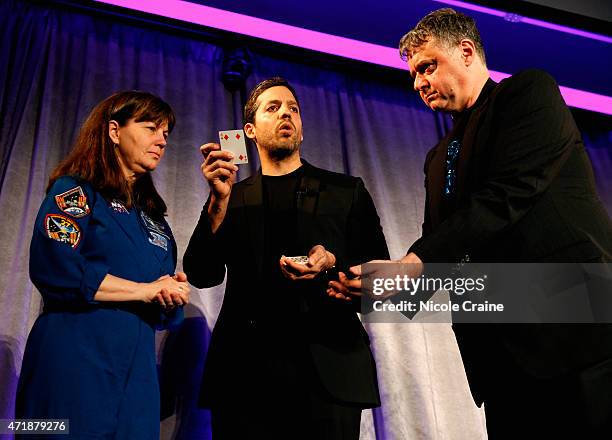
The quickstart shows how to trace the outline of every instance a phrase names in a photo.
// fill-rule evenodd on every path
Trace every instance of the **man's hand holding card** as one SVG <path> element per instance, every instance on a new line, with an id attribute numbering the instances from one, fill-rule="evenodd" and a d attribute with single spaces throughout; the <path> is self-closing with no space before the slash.
<path id="1" fill-rule="evenodd" d="M 234 157 L 232 152 L 221 150 L 219 144 L 213 143 L 208 143 L 201 146 L 200 151 L 205 158 L 201 166 L 202 172 L 209 185 L 214 197 L 219 200 L 225 199 L 230 196 L 232 186 L 238 167 L 232 163 Z"/>
<path id="2" fill-rule="evenodd" d="M 285 277 L 291 280 L 307 280 L 314 279 L 320 273 L 329 269 L 335 265 L 336 260 L 335 256 L 321 245 L 315 245 L 309 252 L 308 257 L 303 256 L 287 257 L 283 255 L 279 261 L 281 271 Z"/>
<path id="3" fill-rule="evenodd" d="M 235 173 L 238 169 L 237 164 L 243 164 L 248 163 L 248 158 L 246 150 L 245 136 L 243 130 L 227 130 L 219 132 L 220 144 L 208 143 L 201 146 L 200 150 L 204 157 L 204 161 L 201 166 L 204 177 L 207 180 L 215 198 L 220 199 L 224 199 L 230 195 L 232 182 L 235 180 Z"/>
<path id="4" fill-rule="evenodd" d="M 208 143 L 201 146 L 200 150 L 204 158 L 201 168 L 204 177 L 207 181 L 211 190 L 210 203 L 208 207 L 208 211 L 209 219 L 213 233 L 217 231 L 224 219 L 228 204 L 233 184 L 236 179 L 236 173 L 239 167 L 233 163 L 234 157 L 234 153 L 227 150 L 222 150 L 220 145 L 216 143 Z"/>

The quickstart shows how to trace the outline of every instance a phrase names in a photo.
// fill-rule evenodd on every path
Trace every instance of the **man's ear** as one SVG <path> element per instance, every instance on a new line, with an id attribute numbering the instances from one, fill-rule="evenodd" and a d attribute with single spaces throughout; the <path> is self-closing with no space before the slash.
<path id="1" fill-rule="evenodd" d="M 474 42 L 468 39 L 462 39 L 459 46 L 460 47 L 461 55 L 466 67 L 471 65 L 474 61 L 476 54 L 476 50 Z"/>
<path id="2" fill-rule="evenodd" d="M 119 132 L 120 126 L 118 122 L 114 120 L 110 120 L 112 121 L 109 121 L 109 131 L 108 133 L 111 140 L 114 144 L 119 144 Z"/>
<path id="3" fill-rule="evenodd" d="M 252 123 L 246 123 L 244 126 L 244 131 L 247 137 L 253 140 L 254 140 L 256 136 L 256 132 L 255 125 Z"/>

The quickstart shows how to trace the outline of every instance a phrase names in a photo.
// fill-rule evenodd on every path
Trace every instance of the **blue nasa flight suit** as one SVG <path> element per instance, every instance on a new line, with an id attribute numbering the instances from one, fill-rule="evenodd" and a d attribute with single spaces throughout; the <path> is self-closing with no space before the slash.
<path id="1" fill-rule="evenodd" d="M 176 246 L 167 222 L 155 222 L 137 208 L 127 209 L 119 202 L 106 200 L 87 183 L 65 175 L 55 182 L 42 204 L 37 217 L 30 249 L 30 278 L 43 296 L 44 308 L 34 325 L 28 338 L 17 393 L 16 418 L 46 418 L 69 419 L 70 436 L 61 435 L 57 438 L 100 439 L 159 439 L 159 422 L 160 408 L 154 337 L 156 327 L 177 324 L 183 317 L 182 308 L 165 314 L 159 305 L 140 302 L 98 302 L 92 299 L 106 274 L 137 282 L 152 282 L 164 275 L 174 275 L 176 260 Z"/>

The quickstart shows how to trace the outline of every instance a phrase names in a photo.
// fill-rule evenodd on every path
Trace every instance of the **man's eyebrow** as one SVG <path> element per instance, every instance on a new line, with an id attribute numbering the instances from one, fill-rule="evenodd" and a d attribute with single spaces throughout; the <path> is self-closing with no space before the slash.
<path id="1" fill-rule="evenodd" d="M 434 59 L 432 58 L 428 58 L 426 59 L 422 59 L 418 61 L 414 67 L 414 71 L 417 72 L 423 69 L 424 67 L 434 63 Z"/>
<path id="2" fill-rule="evenodd" d="M 282 104 L 282 100 L 278 99 L 270 99 L 270 100 L 265 102 L 265 103 L 262 105 L 267 106 L 271 104 L 280 105 Z M 299 106 L 295 100 L 288 100 L 287 103 L 287 105 L 297 105 L 299 108 Z"/>

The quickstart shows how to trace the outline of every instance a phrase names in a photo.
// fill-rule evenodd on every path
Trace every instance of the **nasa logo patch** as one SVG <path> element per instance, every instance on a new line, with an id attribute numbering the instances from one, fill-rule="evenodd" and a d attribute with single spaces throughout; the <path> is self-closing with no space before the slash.
<path id="1" fill-rule="evenodd" d="M 123 203 L 115 199 L 111 201 L 109 205 L 112 210 L 118 213 L 124 214 L 128 214 L 129 212 Z"/>

